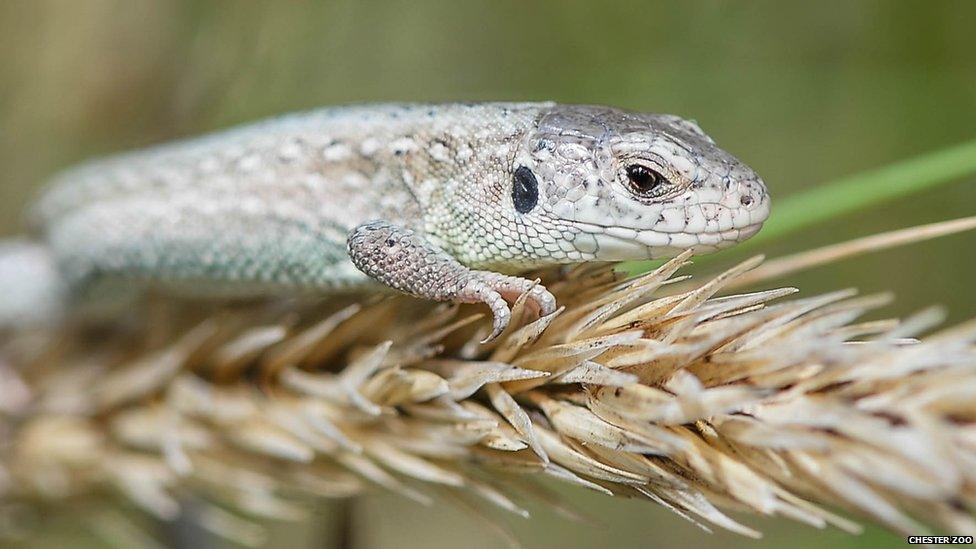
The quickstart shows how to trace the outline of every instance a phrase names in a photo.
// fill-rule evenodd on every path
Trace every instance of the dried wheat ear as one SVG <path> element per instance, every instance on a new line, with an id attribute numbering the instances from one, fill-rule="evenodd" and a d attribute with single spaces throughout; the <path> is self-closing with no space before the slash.
<path id="1" fill-rule="evenodd" d="M 308 511 L 311 498 L 344 498 L 381 487 L 423 504 L 448 494 L 525 517 L 524 501 L 535 499 L 557 510 L 571 510 L 571 501 L 553 499 L 542 480 L 553 478 L 610 495 L 648 499 L 691 521 L 757 537 L 760 533 L 731 519 L 719 509 L 786 517 L 821 528 L 829 524 L 856 533 L 860 525 L 824 508 L 822 504 L 874 520 L 900 532 L 976 532 L 976 321 L 914 340 L 942 318 L 935 309 L 904 320 L 857 321 L 863 314 L 888 302 L 887 295 L 860 297 L 849 291 L 795 299 L 793 287 L 715 297 L 761 262 L 757 257 L 700 284 L 676 274 L 689 260 L 683 255 L 642 276 L 625 280 L 608 267 L 585 266 L 546 276 L 545 282 L 563 307 L 555 314 L 537 320 L 517 301 L 511 327 L 493 344 L 480 345 L 490 326 L 477 308 L 433 305 L 399 297 L 341 304 L 298 301 L 243 305 L 203 311 L 189 306 L 150 304 L 149 320 L 102 330 L 9 337 L 0 369 L 4 440 L 0 462 L 0 513 L 24 513 L 83 498 L 110 506 L 121 495 L 159 519 L 176 519 L 186 499 L 194 499 L 194 521 L 242 543 L 260 544 L 262 531 L 246 517 L 298 518 Z"/>

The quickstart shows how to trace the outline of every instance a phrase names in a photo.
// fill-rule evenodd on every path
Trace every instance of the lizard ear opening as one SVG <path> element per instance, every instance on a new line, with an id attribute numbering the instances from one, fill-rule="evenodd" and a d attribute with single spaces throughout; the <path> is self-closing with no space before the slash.
<path id="1" fill-rule="evenodd" d="M 515 209 L 520 213 L 527 213 L 535 207 L 538 201 L 538 182 L 535 176 L 531 170 L 525 166 L 521 166 L 513 173 L 513 179 L 512 196 Z"/>

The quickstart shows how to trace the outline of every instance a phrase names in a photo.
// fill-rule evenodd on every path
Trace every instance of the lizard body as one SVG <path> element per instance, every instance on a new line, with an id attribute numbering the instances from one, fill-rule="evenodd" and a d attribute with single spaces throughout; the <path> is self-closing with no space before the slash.
<path id="1" fill-rule="evenodd" d="M 198 138 L 90 162 L 56 176 L 33 209 L 33 219 L 67 289 L 79 296 L 107 282 L 124 281 L 151 284 L 171 291 L 247 297 L 308 291 L 326 293 L 357 289 L 377 282 L 427 299 L 487 303 L 495 314 L 494 335 L 509 321 L 506 301 L 526 291 L 542 315 L 555 310 L 555 300 L 544 288 L 512 274 L 545 264 L 640 259 L 668 256 L 690 247 L 703 252 L 726 247 L 755 234 L 769 213 L 769 198 L 762 181 L 751 169 L 720 148 L 692 122 L 669 115 L 643 114 L 596 106 L 490 103 L 433 105 L 399 104 L 334 108 L 286 116 Z"/>

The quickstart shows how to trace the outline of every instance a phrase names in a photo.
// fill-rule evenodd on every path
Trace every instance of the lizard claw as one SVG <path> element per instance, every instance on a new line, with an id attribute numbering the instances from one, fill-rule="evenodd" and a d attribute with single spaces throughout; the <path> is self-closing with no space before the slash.
<path id="1" fill-rule="evenodd" d="M 528 301 L 532 303 L 539 316 L 546 316 L 556 311 L 556 299 L 547 289 L 535 281 L 488 272 L 479 272 L 477 277 L 470 280 L 458 297 L 460 301 L 469 302 L 483 302 L 489 306 L 493 315 L 492 333 L 481 343 L 487 343 L 498 337 L 509 325 L 511 318 L 511 312 L 506 301 L 506 297 L 513 301 L 523 294 L 527 294 Z"/>

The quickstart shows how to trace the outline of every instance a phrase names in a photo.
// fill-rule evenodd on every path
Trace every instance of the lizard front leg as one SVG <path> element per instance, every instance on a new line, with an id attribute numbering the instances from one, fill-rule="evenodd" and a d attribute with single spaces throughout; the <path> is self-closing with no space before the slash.
<path id="1" fill-rule="evenodd" d="M 486 303 L 493 313 L 493 329 L 486 342 L 498 336 L 509 324 L 511 314 L 505 299 L 513 300 L 526 291 L 541 316 L 553 313 L 556 308 L 555 297 L 543 287 L 527 279 L 486 271 L 470 270 L 450 255 L 411 230 L 382 221 L 370 221 L 356 227 L 350 234 L 347 241 L 349 256 L 355 266 L 370 277 L 397 290 L 425 299 L 466 303 Z"/>

